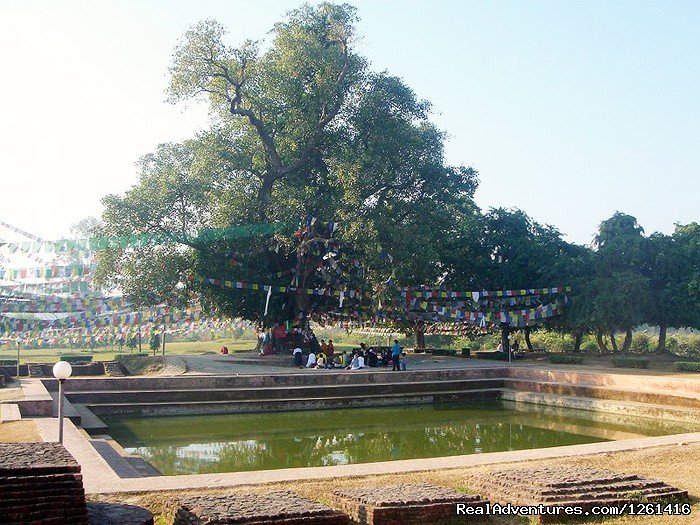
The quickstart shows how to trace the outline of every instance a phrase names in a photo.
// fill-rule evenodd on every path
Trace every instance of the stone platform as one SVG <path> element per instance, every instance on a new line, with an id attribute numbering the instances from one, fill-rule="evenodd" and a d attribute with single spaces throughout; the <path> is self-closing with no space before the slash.
<path id="1" fill-rule="evenodd" d="M 349 525 L 349 517 L 322 504 L 303 498 L 292 492 L 286 491 L 276 491 L 264 493 L 221 496 L 195 496 L 176 500 L 177 510 L 172 525 L 227 525 L 231 524 L 242 525 Z"/>
<path id="2" fill-rule="evenodd" d="M 477 495 L 469 495 L 429 484 L 404 484 L 383 487 L 336 490 L 331 497 L 331 504 L 349 515 L 358 523 L 370 525 L 423 525 L 454 520 L 457 516 L 457 504 L 472 507 L 484 507 L 489 503 Z"/>
<path id="3" fill-rule="evenodd" d="M 154 520 L 152 513 L 147 510 L 137 506 L 104 502 L 87 502 L 88 521 L 89 525 L 154 525 Z"/>
<path id="4" fill-rule="evenodd" d="M 559 466 L 555 467 L 522 468 L 476 473 L 465 480 L 465 484 L 496 502 L 517 505 L 543 505 L 548 507 L 565 506 L 580 506 L 586 511 L 595 506 L 610 506 L 619 507 L 632 502 L 655 502 L 687 500 L 688 496 L 687 491 L 672 487 L 661 481 L 647 479 L 634 474 L 617 473 L 607 470 L 584 467 Z"/>
<path id="5" fill-rule="evenodd" d="M 0 523 L 6 525 L 43 524 L 68 525 L 88 525 L 85 497 L 80 466 L 62 445 L 55 443 L 1 443 L 0 448 Z"/>

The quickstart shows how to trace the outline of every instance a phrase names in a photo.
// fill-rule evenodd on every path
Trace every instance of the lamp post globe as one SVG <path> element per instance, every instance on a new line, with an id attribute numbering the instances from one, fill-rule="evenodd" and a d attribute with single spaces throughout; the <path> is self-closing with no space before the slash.
<path id="1" fill-rule="evenodd" d="M 72 368 L 71 364 L 65 361 L 60 361 L 55 363 L 53 367 L 53 376 L 60 380 L 64 380 L 70 377 L 72 373 Z"/>
<path id="2" fill-rule="evenodd" d="M 53 365 L 53 374 L 58 380 L 59 385 L 58 400 L 58 421 L 59 419 L 58 439 L 59 443 L 63 443 L 63 382 L 72 375 L 72 366 L 67 361 L 60 361 Z"/>

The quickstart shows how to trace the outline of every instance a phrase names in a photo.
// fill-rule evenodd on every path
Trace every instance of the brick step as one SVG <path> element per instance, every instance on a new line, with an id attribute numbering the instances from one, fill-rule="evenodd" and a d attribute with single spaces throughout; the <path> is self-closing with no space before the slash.
<path id="1" fill-rule="evenodd" d="M 72 405 L 79 417 L 81 418 L 80 425 L 89 435 L 94 435 L 107 433 L 108 429 L 107 425 L 90 410 L 86 405 L 75 403 Z"/>
<path id="2" fill-rule="evenodd" d="M 196 390 L 203 389 L 259 388 L 305 386 L 375 384 L 385 383 L 418 382 L 477 379 L 481 380 L 492 379 L 502 379 L 506 377 L 506 370 L 502 368 L 478 367 L 473 369 L 431 370 L 410 370 L 402 372 L 394 372 L 389 369 L 369 369 L 365 371 L 325 370 L 297 370 L 287 374 L 243 375 L 183 375 L 176 377 L 140 377 L 136 376 L 105 378 L 95 378 L 83 377 L 72 379 L 65 384 L 67 392 L 88 391 L 161 390 L 184 389 Z M 41 380 L 48 390 L 58 390 L 57 380 L 50 378 Z"/>
<path id="3" fill-rule="evenodd" d="M 409 394 L 388 394 L 377 397 L 323 397 L 226 401 L 195 401 L 187 403 L 168 402 L 142 403 L 91 403 L 87 405 L 95 414 L 122 414 L 167 415 L 242 413 L 288 411 L 327 408 L 342 408 L 380 406 L 403 405 L 407 403 L 425 403 L 476 400 L 497 400 L 501 389 L 489 389 L 428 392 Z"/>
<path id="4" fill-rule="evenodd" d="M 19 407 L 19 405 L 12 403 L 4 403 L 0 405 L 0 423 L 4 422 L 17 421 L 22 419 Z"/>
<path id="5" fill-rule="evenodd" d="M 81 423 L 81 416 L 72 404 L 64 394 L 64 413 L 63 411 L 64 416 L 72 421 L 75 425 L 79 426 Z M 57 417 L 58 411 L 58 392 L 49 392 L 50 395 L 53 401 L 53 415 Z"/>
<path id="6" fill-rule="evenodd" d="M 536 496 L 538 500 L 549 502 L 562 500 L 571 501 L 590 498 L 593 493 L 595 498 L 608 499 L 629 493 L 654 494 L 666 492 L 669 486 L 660 481 L 641 479 L 637 476 L 630 476 L 634 478 L 623 482 L 607 482 L 587 483 L 555 490 L 532 490 L 525 486 L 514 486 L 495 483 L 491 484 L 485 483 L 484 488 L 500 487 L 501 491 L 505 489 L 513 498 L 521 498 L 526 499 Z"/>
<path id="7" fill-rule="evenodd" d="M 700 408 L 700 395 L 676 395 L 662 392 L 644 391 L 620 388 L 613 388 L 583 383 L 574 384 L 550 381 L 546 382 L 534 380 L 512 379 L 506 379 L 503 384 L 507 388 L 523 391 L 601 399 L 628 401 L 656 404 Z"/>
<path id="8" fill-rule="evenodd" d="M 470 379 L 427 382 L 412 382 L 348 385 L 331 385 L 255 388 L 203 389 L 137 390 L 130 390 L 121 392 L 111 391 L 96 391 L 70 392 L 66 395 L 73 403 L 88 404 L 92 405 L 107 402 L 112 404 L 130 402 L 140 403 L 214 401 L 234 401 L 238 400 L 302 398 L 343 397 L 366 396 L 392 394 L 414 394 L 426 392 L 453 391 L 503 387 L 503 380 L 474 380 Z"/>
<path id="9" fill-rule="evenodd" d="M 104 363 L 105 375 L 112 377 L 124 377 L 129 375 L 128 371 L 122 363 L 117 361 L 109 361 Z"/>

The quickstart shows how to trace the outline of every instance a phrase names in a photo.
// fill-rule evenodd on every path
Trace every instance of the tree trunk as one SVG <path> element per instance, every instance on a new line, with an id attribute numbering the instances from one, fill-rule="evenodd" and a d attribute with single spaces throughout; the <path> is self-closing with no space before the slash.
<path id="1" fill-rule="evenodd" d="M 524 328 L 524 339 L 526 343 L 528 350 L 532 351 L 533 347 L 530 338 L 530 328 L 529 326 Z"/>
<path id="2" fill-rule="evenodd" d="M 416 338 L 416 344 L 417 348 L 421 348 L 422 349 L 426 348 L 425 337 L 425 332 L 417 329 L 416 330 L 415 334 Z"/>
<path id="3" fill-rule="evenodd" d="M 162 355 L 165 356 L 165 348 L 166 344 L 165 340 L 166 324 L 166 317 L 164 316 L 163 326 L 162 341 L 161 340 L 162 348 Z"/>
<path id="4" fill-rule="evenodd" d="M 662 352 L 660 353 L 666 352 L 666 342 L 667 330 L 667 326 L 664 322 L 664 324 L 660 324 L 659 329 L 659 334 L 658 343 L 657 347 L 656 352 Z"/>
<path id="5" fill-rule="evenodd" d="M 599 350 L 602 352 L 608 352 L 608 348 L 603 338 L 603 331 L 599 329 L 600 330 L 596 330 L 596 341 L 598 345 Z"/>
<path id="6" fill-rule="evenodd" d="M 632 342 L 632 332 L 631 328 L 627 328 L 623 342 L 623 346 L 622 349 L 623 353 L 624 353 L 628 352 L 631 346 Z"/>
<path id="7" fill-rule="evenodd" d="M 583 333 L 580 331 L 576 331 L 574 332 L 575 342 L 573 352 L 579 352 L 582 343 Z"/>
<path id="8" fill-rule="evenodd" d="M 416 343 L 416 347 L 422 349 L 426 348 L 425 339 L 425 325 L 421 320 L 416 323 L 415 331 Z"/>
<path id="9" fill-rule="evenodd" d="M 617 353 L 618 352 L 618 348 L 617 343 L 615 338 L 615 334 L 614 330 L 610 332 L 609 337 L 610 335 L 610 340 L 613 351 L 613 352 Z"/>
<path id="10" fill-rule="evenodd" d="M 502 325 L 501 328 L 501 334 L 503 350 L 506 353 L 510 351 L 510 346 L 508 337 L 509 333 L 509 326 L 507 325 Z"/>
<path id="11" fill-rule="evenodd" d="M 272 187 L 274 179 L 267 176 L 263 178 L 261 186 L 259 190 L 258 197 L 260 207 L 259 214 L 261 222 L 267 222 L 268 215 L 271 202 Z"/>

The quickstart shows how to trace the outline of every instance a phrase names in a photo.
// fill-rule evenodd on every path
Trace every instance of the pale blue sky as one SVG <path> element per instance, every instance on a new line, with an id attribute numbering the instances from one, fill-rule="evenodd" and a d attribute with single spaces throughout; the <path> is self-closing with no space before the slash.
<path id="1" fill-rule="evenodd" d="M 358 50 L 371 61 L 372 67 L 401 77 L 434 106 L 433 120 L 450 135 L 447 150 L 450 163 L 471 165 L 481 172 L 477 203 L 484 209 L 493 206 L 518 206 L 539 221 L 557 226 L 572 242 L 589 243 L 599 222 L 618 210 L 635 215 L 647 232 L 672 232 L 674 222 L 699 221 L 700 166 L 700 2 L 539 2 L 359 1 Z M 181 140 L 206 125 L 206 110 L 193 104 L 187 109 L 166 104 L 164 92 L 172 48 L 186 29 L 203 18 L 214 17 L 230 29 L 230 42 L 262 37 L 296 2 L 152 2 L 41 2 L 0 0 L 0 182 L 0 219 L 48 238 L 65 235 L 72 223 L 100 211 L 99 200 L 104 194 L 125 191 L 135 180 L 134 162 L 161 142 Z"/>

